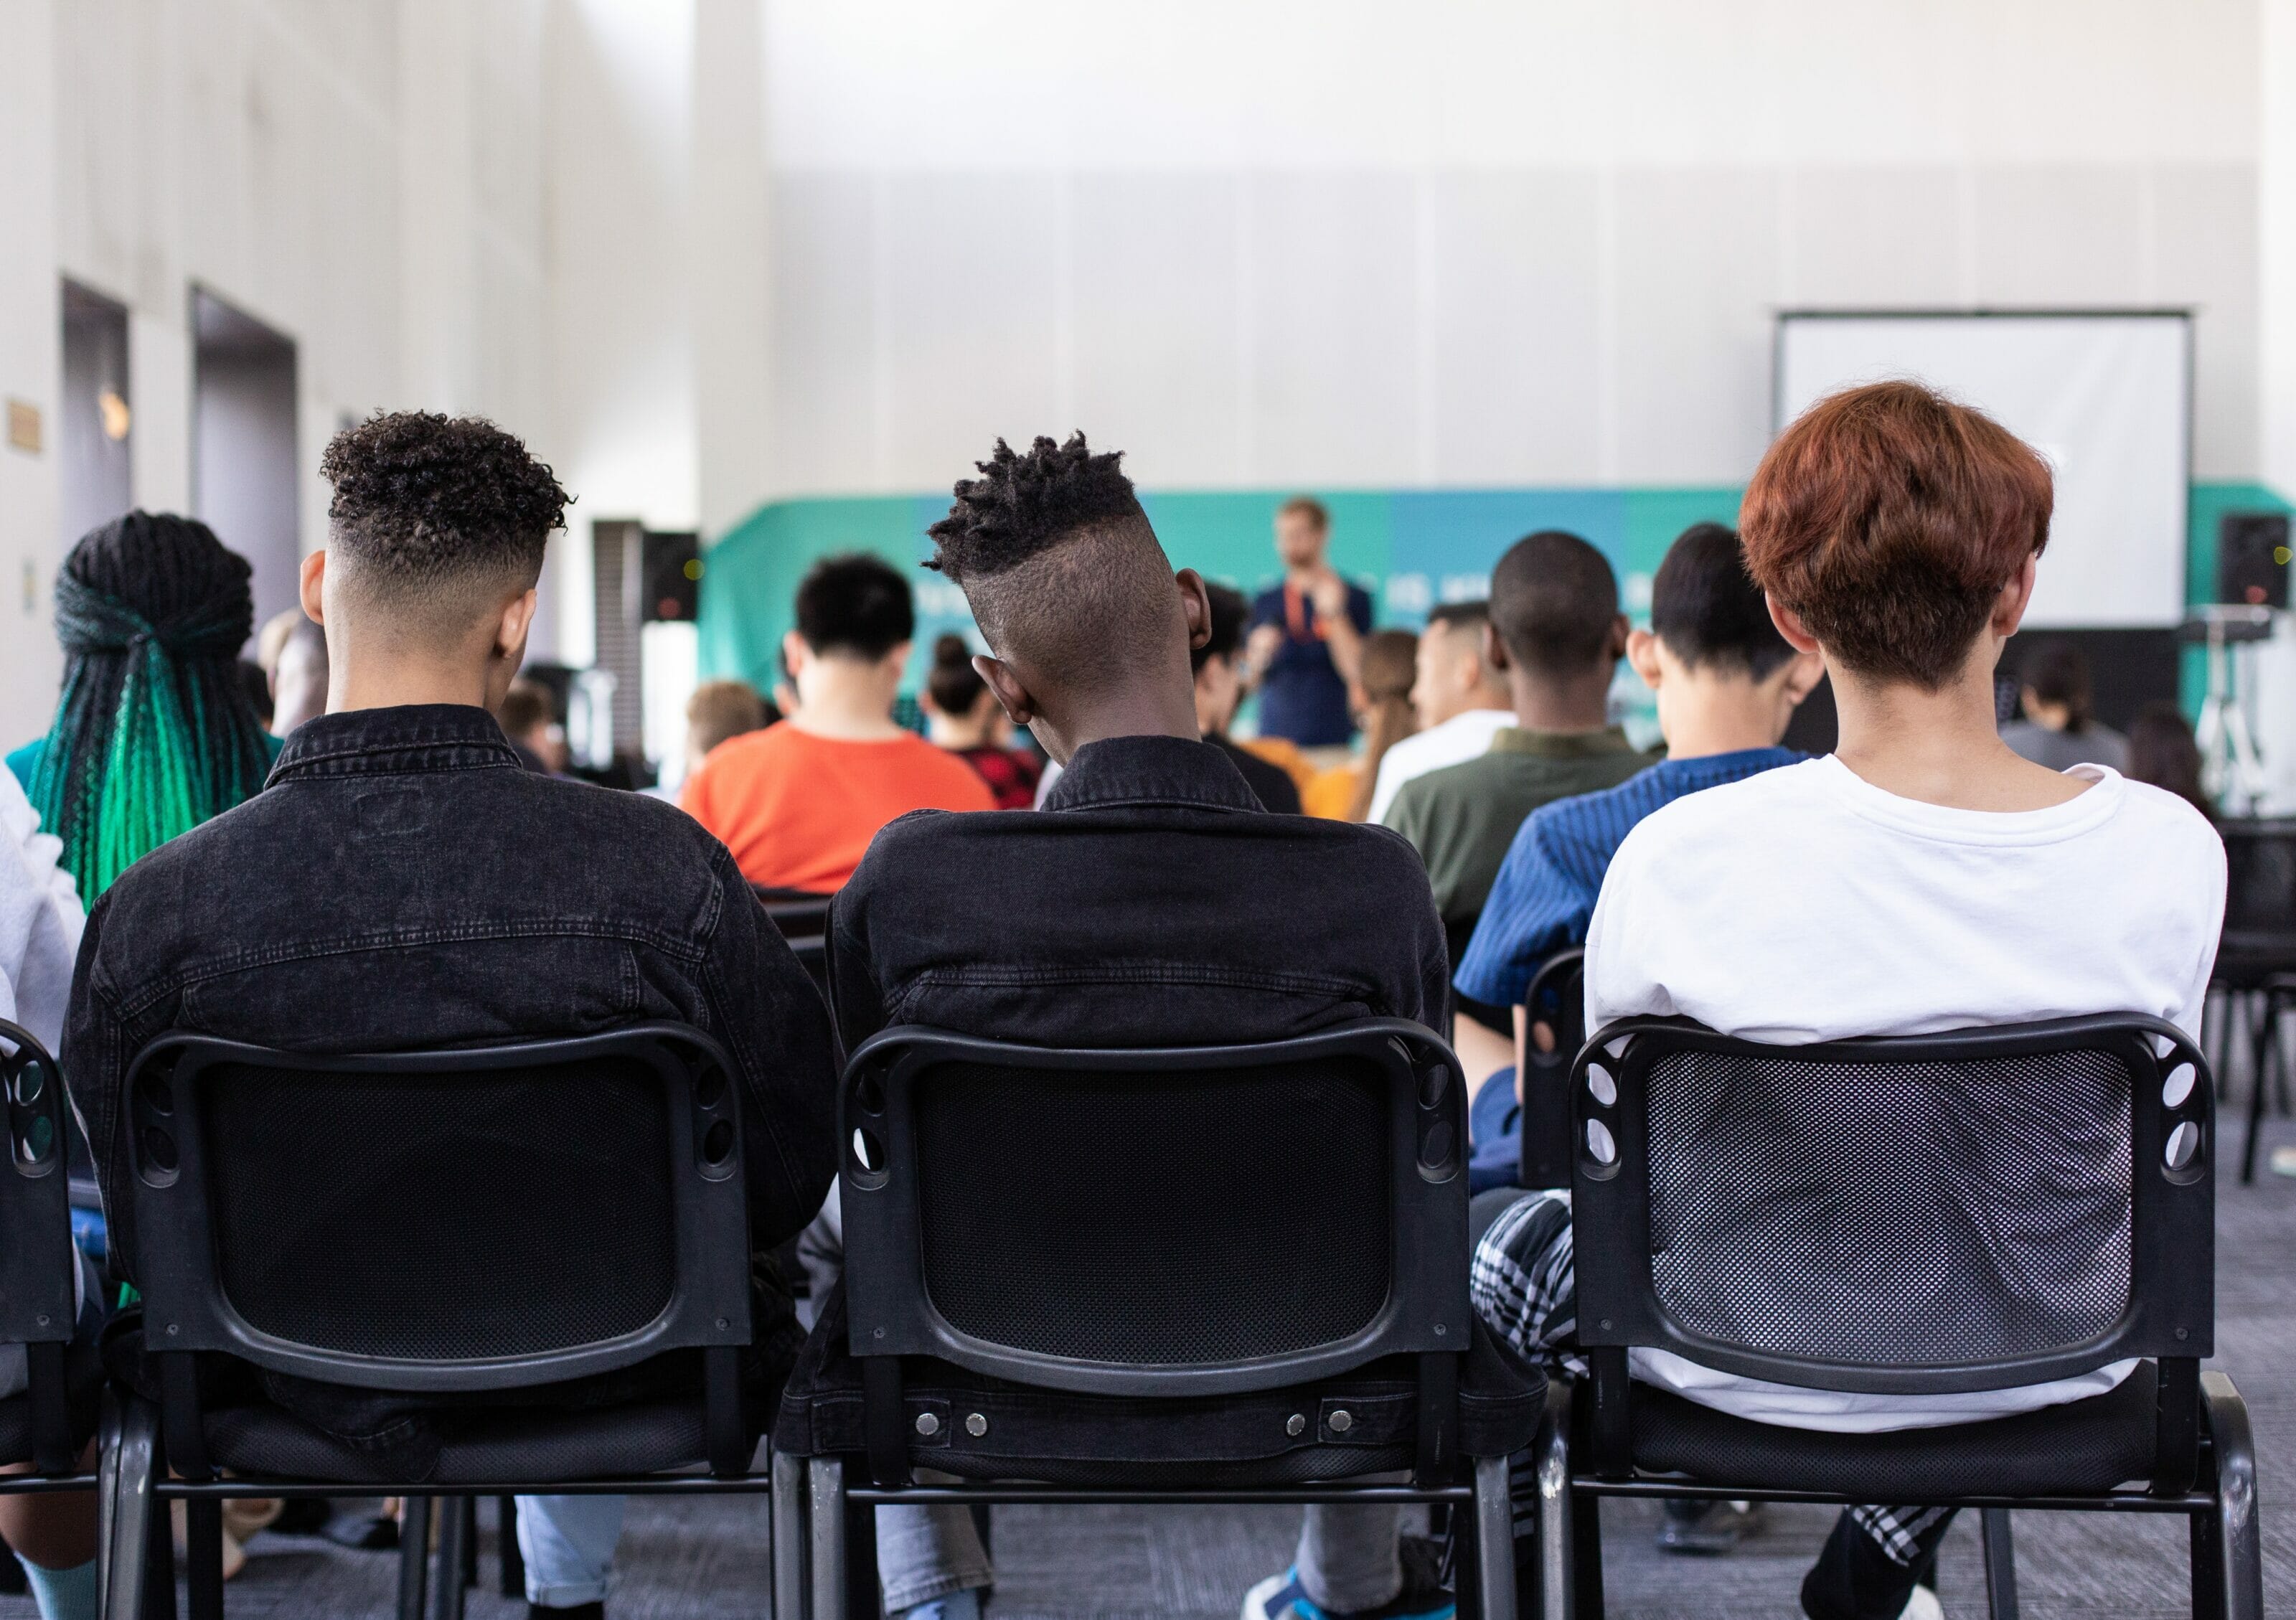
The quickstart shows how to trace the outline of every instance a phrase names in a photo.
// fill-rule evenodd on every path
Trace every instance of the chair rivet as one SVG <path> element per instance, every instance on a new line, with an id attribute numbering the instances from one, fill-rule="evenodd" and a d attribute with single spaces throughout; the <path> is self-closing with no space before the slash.
<path id="1" fill-rule="evenodd" d="M 1328 1420 L 1328 1426 L 1335 1433 L 1344 1434 L 1349 1431 L 1353 1425 L 1353 1420 L 1350 1413 L 1343 1409 L 1333 1411 Z"/>
<path id="2" fill-rule="evenodd" d="M 178 1324 L 170 1323 L 167 1325 L 166 1331 L 167 1335 L 171 1337 L 178 1335 L 179 1330 Z"/>
<path id="3" fill-rule="evenodd" d="M 1285 1430 L 1288 1436 L 1297 1436 L 1302 1434 L 1306 1427 L 1306 1420 L 1302 1414 L 1294 1413 L 1288 1417 L 1285 1425 Z"/>
<path id="4" fill-rule="evenodd" d="M 49 1325 L 51 1319 L 49 1315 L 45 1313 L 39 1313 L 36 1319 L 37 1325 L 44 1328 Z"/>
<path id="5" fill-rule="evenodd" d="M 873 1338 L 881 1339 L 886 1336 L 886 1329 L 880 1327 L 873 1330 Z"/>
<path id="6" fill-rule="evenodd" d="M 2175 1338 L 2179 1341 L 2185 1341 L 2188 1338 L 2188 1330 L 2181 1328 L 2175 1330 Z M 45 1319 L 41 1319 L 45 1324 Z"/>
<path id="7" fill-rule="evenodd" d="M 721 1316 L 716 1320 L 715 1325 L 717 1330 L 722 1331 L 726 1330 L 729 1325 L 728 1319 Z"/>
<path id="8" fill-rule="evenodd" d="M 975 1437 L 985 1436 L 988 1428 L 988 1422 L 984 1414 L 977 1412 L 967 1415 L 964 1425 L 968 1434 Z"/>
<path id="9" fill-rule="evenodd" d="M 1433 1325 L 1433 1331 L 1436 1336 L 1440 1337 L 1447 1335 L 1447 1325 L 1439 1322 Z"/>
<path id="10" fill-rule="evenodd" d="M 915 1420 L 914 1427 L 918 1434 L 926 1437 L 931 1437 L 939 1432 L 940 1426 L 938 1417 L 932 1411 L 926 1411 L 919 1414 Z"/>

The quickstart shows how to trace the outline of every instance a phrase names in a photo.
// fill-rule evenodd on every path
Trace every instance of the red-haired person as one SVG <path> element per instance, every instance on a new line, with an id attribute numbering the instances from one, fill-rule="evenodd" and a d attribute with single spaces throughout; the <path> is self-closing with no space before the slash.
<path id="1" fill-rule="evenodd" d="M 1837 752 L 1677 799 L 1638 823 L 1610 864 L 1586 943 L 1588 1027 L 1634 1015 L 1684 1015 L 1727 1034 L 1777 1043 L 1918 1033 L 2117 1010 L 2158 1015 L 2197 1037 L 2226 889 L 2224 850 L 2206 819 L 2185 800 L 2091 762 L 2054 772 L 2013 754 L 1994 727 L 1994 669 L 2028 606 L 2048 530 L 2054 487 L 2044 459 L 1988 417 L 1909 381 L 1857 388 L 1821 401 L 1780 435 L 1756 471 L 1740 516 L 1747 564 L 1786 641 L 1824 657 L 1841 715 Z M 1851 1395 L 1769 1384 L 1713 1370 L 1667 1352 L 1635 1352 L 1633 1375 L 1694 1403 L 1743 1419 L 1817 1431 L 1874 1433 L 1980 1420 L 2103 1395 L 2129 1377 L 2129 1361 L 2037 1386 L 1943 1395 Z M 1573 1354 L 1576 1308 L 1567 1200 L 1538 1192 L 1521 1197 L 1489 1224 L 1475 1255 L 1474 1298 L 1487 1323 L 1521 1348 L 1554 1361 Z M 1812 1620 L 1876 1620 L 1939 1615 L 1932 1570 L 1949 1510 L 1871 1505 L 1846 1510 L 1800 1592 Z M 2001 1275 L 2126 1282 L 2125 1188 L 2070 1164 L 2036 1166 L 2015 1224 L 1994 1234 Z M 1712 1223 L 1788 1247 L 1807 1243 L 1808 1205 L 1756 1168 Z M 2008 1142 L 2036 1099 L 1973 1097 L 1956 1130 Z"/>

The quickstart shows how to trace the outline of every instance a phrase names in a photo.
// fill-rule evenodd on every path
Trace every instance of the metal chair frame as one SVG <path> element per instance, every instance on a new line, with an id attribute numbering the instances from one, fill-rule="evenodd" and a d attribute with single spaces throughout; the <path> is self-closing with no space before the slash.
<path id="1" fill-rule="evenodd" d="M 586 1036 L 395 1053 L 318 1056 L 182 1035 L 162 1035 L 139 1052 L 127 1075 L 146 1331 L 156 1341 L 161 1400 L 127 1399 L 106 1420 L 102 1611 L 108 1620 L 136 1620 L 173 1611 L 172 1540 L 162 1502 L 189 1503 L 188 1586 L 192 1620 L 221 1620 L 220 1503 L 233 1498 L 402 1496 L 400 1620 L 425 1620 L 432 1501 L 450 1504 L 439 1525 L 438 1562 L 440 1620 L 459 1620 L 474 1499 L 526 1494 L 676 1494 L 762 1492 L 770 1482 L 748 1471 L 751 1452 L 739 1379 L 739 1353 L 750 1341 L 749 1239 L 742 1144 L 739 1070 L 715 1040 L 691 1027 L 657 1021 Z M 636 1060 L 660 1084 L 669 1128 L 676 1275 L 669 1301 L 652 1323 L 606 1341 L 529 1354 L 446 1361 L 368 1354 L 284 1341 L 251 1326 L 223 1287 L 210 1209 L 209 1162 L 223 1145 L 204 1140 L 199 1094 L 223 1065 L 398 1077 L 421 1083 L 607 1057 Z M 217 1474 L 208 1453 L 194 1356 L 223 1352 L 272 1370 L 353 1387 L 428 1393 L 511 1389 L 606 1372 L 682 1347 L 701 1350 L 709 1474 L 668 1473 L 582 1481 L 377 1482 Z"/>
<path id="2" fill-rule="evenodd" d="M 2173 1024 L 2141 1015 L 2112 1014 L 2000 1027 L 1780 1048 L 1722 1036 L 1685 1019 L 1631 1019 L 1605 1027 L 1585 1043 L 1572 1067 L 1574 1225 L 1579 1339 L 1592 1368 L 1587 1468 L 1571 1454 L 1572 1404 L 1583 1393 L 1555 1384 L 1538 1460 L 1541 1588 L 1551 1620 L 1602 1615 L 1599 1521 L 1591 1506 L 1603 1495 L 1854 1503 L 1859 1499 L 1828 1491 L 1765 1488 L 1643 1473 L 1633 1462 L 1628 1348 L 1664 1348 L 1726 1371 L 1808 1387 L 1908 1394 L 2005 1388 L 2069 1375 L 2130 1357 L 2153 1357 L 2159 1368 L 2154 1477 L 2145 1488 L 2042 1495 L 1889 1493 L 1890 1501 L 1980 1510 L 1992 1620 L 2014 1620 L 2017 1606 L 2010 1513 L 2021 1509 L 2185 1514 L 2191 1522 L 2194 1614 L 2209 1620 L 2260 1620 L 2262 1598 L 2252 1434 L 2245 1406 L 2229 1378 L 2199 1365 L 2213 1348 L 2215 1094 L 2206 1058 Z M 2131 1078 L 2132 1243 L 2129 1301 L 2117 1322 L 2083 1345 L 1946 1367 L 1909 1368 L 1787 1357 L 1713 1342 L 1674 1321 L 1651 1280 L 1646 1115 L 1648 1075 L 1659 1059 L 1685 1050 L 1863 1065 L 1950 1062 L 2078 1050 L 2106 1050 L 2126 1064 Z M 2171 1131 L 2188 1123 L 2198 1130 L 2191 1157 L 2174 1164 L 2164 1154 Z M 2163 1087 L 2187 1063 L 2194 1076 L 2172 1100 Z"/>

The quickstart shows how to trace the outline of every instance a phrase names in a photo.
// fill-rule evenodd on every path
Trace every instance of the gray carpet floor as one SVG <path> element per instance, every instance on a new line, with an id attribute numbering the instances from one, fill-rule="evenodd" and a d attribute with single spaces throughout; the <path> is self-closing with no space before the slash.
<path id="1" fill-rule="evenodd" d="M 996 1510 L 999 1578 L 992 1620 L 1230 1620 L 1248 1586 L 1288 1563 L 1298 1514 L 1275 1509 L 1060 1510 L 1011 1506 Z M 2263 1174 L 2251 1189 L 2226 1178 L 2219 1200 L 2218 1358 L 2251 1404 L 2258 1433 L 2268 1612 L 2296 1613 L 2296 1517 L 2286 1491 L 2296 1472 L 2296 1182 Z M 1608 1608 L 1625 1620 L 1733 1620 L 1798 1616 L 1797 1584 L 1832 1523 L 1828 1510 L 1774 1507 L 1761 1533 L 1725 1559 L 1683 1559 L 1658 1554 L 1652 1542 L 1657 1510 L 1649 1504 L 1611 1502 L 1604 1506 Z M 618 1620 L 754 1620 L 768 1612 L 766 1502 L 762 1498 L 632 1505 L 608 1611 Z M 2016 1518 L 2022 1613 L 2031 1620 L 2114 1620 L 2189 1614 L 2184 1521 L 2147 1516 L 2030 1513 Z M 226 1590 L 233 1616 L 382 1620 L 394 1613 L 396 1557 L 343 1551 L 323 1541 L 259 1534 L 246 1569 Z M 1956 1524 L 1941 1557 L 1941 1592 L 1948 1615 L 1981 1616 L 1984 1599 L 1974 1523 Z M 492 1508 L 481 1510 L 482 1590 L 471 1594 L 471 1620 L 517 1620 L 524 1607 L 496 1596 Z M 37 1612 L 26 1600 L 0 1600 L 0 1620 L 28 1620 Z M 2296 1143 L 2296 1130 L 2278 1121 L 2267 1140 Z M 2227 1109 L 2226 1149 L 2236 1145 L 2237 1122 Z"/>

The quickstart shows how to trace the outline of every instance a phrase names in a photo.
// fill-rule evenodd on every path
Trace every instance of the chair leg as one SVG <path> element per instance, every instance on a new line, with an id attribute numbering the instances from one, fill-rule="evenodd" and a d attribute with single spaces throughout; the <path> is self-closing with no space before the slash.
<path id="1" fill-rule="evenodd" d="M 1538 1501 L 1539 1620 L 1573 1620 L 1577 1602 L 1577 1578 L 1574 1565 L 1578 1546 L 1570 1481 L 1569 1433 L 1570 1425 L 1570 1391 L 1566 1382 L 1551 1380 L 1547 1405 L 1533 1444 Z"/>
<path id="2" fill-rule="evenodd" d="M 775 1451 L 771 1453 L 770 1516 L 772 1620 L 807 1620 L 805 1575 L 805 1467 L 800 1459 Z"/>
<path id="3" fill-rule="evenodd" d="M 144 1590 L 143 1620 L 176 1620 L 176 1575 L 171 1515 L 155 1501 L 149 1522 L 144 1546 Z"/>
<path id="4" fill-rule="evenodd" d="M 499 1593 L 505 1598 L 519 1600 L 524 1597 L 524 1569 L 522 1553 L 518 1538 L 516 1497 L 502 1496 L 496 1499 L 498 1521 Z"/>
<path id="5" fill-rule="evenodd" d="M 810 1620 L 843 1620 L 847 1596 L 845 1496 L 840 1460 L 836 1458 L 814 1458 L 808 1464 L 808 1494 Z"/>
<path id="6" fill-rule="evenodd" d="M 154 1518 L 166 1532 L 165 1513 L 156 1513 L 152 1490 L 155 1469 L 156 1412 L 147 1403 L 135 1399 L 109 1420 L 104 1466 L 111 1480 L 101 1566 L 103 1620 L 143 1620 Z M 172 1570 L 168 1575 L 169 1606 L 172 1609 Z"/>
<path id="7" fill-rule="evenodd" d="M 883 1609 L 877 1558 L 876 1512 L 873 1507 L 854 1504 L 847 1499 L 844 1546 L 847 1585 L 844 1609 L 846 1620 L 879 1620 Z"/>
<path id="8" fill-rule="evenodd" d="M 219 1498 L 193 1498 L 186 1506 L 186 1581 L 189 1620 L 223 1620 L 224 1609 L 222 1540 L 222 1504 Z"/>
<path id="9" fill-rule="evenodd" d="M 467 1589 L 475 1589 L 480 1583 L 479 1560 L 478 1501 L 476 1497 L 458 1498 L 465 1522 L 462 1566 L 462 1585 Z"/>
<path id="10" fill-rule="evenodd" d="M 1483 1620 L 1516 1620 L 1517 1607 L 1512 1529 L 1513 1510 L 1509 1459 L 1504 1455 L 1494 1458 L 1477 1458 L 1474 1464 L 1477 1581 Z"/>
<path id="11" fill-rule="evenodd" d="M 1981 1510 L 1980 1526 L 1989 1620 L 2018 1620 L 2018 1600 L 2011 1516 L 2007 1509 L 1988 1509 Z"/>
<path id="12" fill-rule="evenodd" d="M 438 1538 L 435 1583 L 435 1620 L 463 1620 L 464 1606 L 463 1557 L 472 1499 L 461 1497 L 437 1498 Z"/>
<path id="13" fill-rule="evenodd" d="M 2202 1375 L 2202 1398 L 2207 1410 L 2212 1452 L 2215 1510 L 2210 1519 L 2210 1535 L 2216 1559 L 2214 1581 L 2221 1614 L 2228 1620 L 2263 1620 L 2262 1567 L 2252 1434 L 2248 1411 L 2233 1381 L 2220 1370 L 2205 1370 Z M 2196 1529 L 2194 1550 L 2199 1551 L 2201 1537 Z M 2195 1566 L 2196 1598 L 2201 1583 Z"/>
<path id="14" fill-rule="evenodd" d="M 427 1620 L 427 1594 L 432 1498 L 410 1496 L 402 1499 L 399 1550 L 398 1620 Z"/>
<path id="15" fill-rule="evenodd" d="M 1574 1611 L 1578 1620 L 1603 1620 L 1605 1606 L 1600 1497 L 1589 1494 L 1578 1498 L 1570 1520 L 1573 1538 Z"/>
<path id="16" fill-rule="evenodd" d="M 2246 1117 L 2241 1176 L 2243 1185 L 2253 1182 L 2258 1138 L 2267 1095 L 2268 1056 L 2276 1043 L 2273 1037 L 2276 1024 L 2276 1008 L 2268 993 L 2262 996 L 2263 1007 L 2260 1013 L 2251 1010 L 2249 1028 L 2251 1052 L 2251 1090 Z"/>

